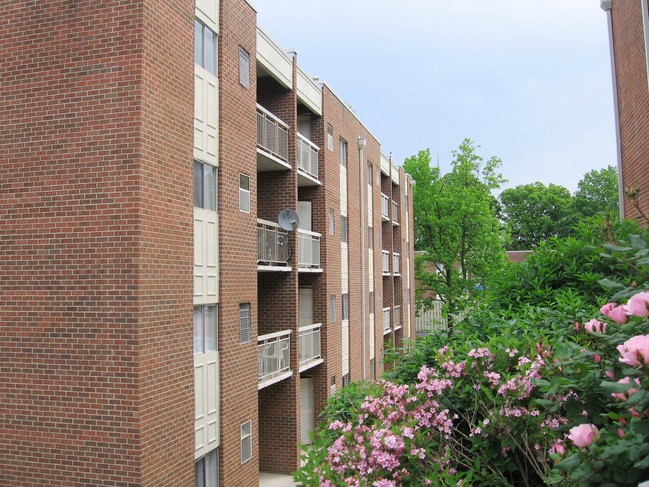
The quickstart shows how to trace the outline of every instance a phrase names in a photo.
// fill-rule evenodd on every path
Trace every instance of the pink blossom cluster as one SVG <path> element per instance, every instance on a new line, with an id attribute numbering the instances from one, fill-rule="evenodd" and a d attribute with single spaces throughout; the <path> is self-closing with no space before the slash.
<path id="1" fill-rule="evenodd" d="M 646 365 L 649 365 L 649 335 L 638 335 L 629 339 L 617 348 L 621 355 L 620 362 L 621 362 L 634 367 Z"/>
<path id="2" fill-rule="evenodd" d="M 620 305 L 611 302 L 606 304 L 600 308 L 600 312 L 614 321 L 619 324 L 623 324 L 627 322 L 630 316 L 634 316 L 644 318 L 649 317 L 649 291 L 643 291 L 632 296 L 625 305 Z"/>

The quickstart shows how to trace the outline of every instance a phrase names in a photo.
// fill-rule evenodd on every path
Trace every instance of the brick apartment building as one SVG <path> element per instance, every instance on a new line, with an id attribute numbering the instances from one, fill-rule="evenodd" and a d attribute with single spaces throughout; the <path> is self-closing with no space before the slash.
<path id="1" fill-rule="evenodd" d="M 612 70 L 613 75 L 614 100 L 618 149 L 618 168 L 620 183 L 621 215 L 627 218 L 638 218 L 638 212 L 631 199 L 624 195 L 624 189 L 632 191 L 639 189 L 638 203 L 643 212 L 649 216 L 649 2 L 645 0 L 601 0 L 601 8 L 606 11 L 608 20 Z"/>
<path id="2" fill-rule="evenodd" d="M 299 467 L 299 451 L 328 396 L 351 381 L 380 377 L 385 347 L 415 336 L 411 178 L 382 154 L 379 142 L 330 88 L 300 70 L 295 53 L 286 53 L 256 26 L 256 10 L 245 0 L 111 0 L 0 1 L 0 165 L 0 333 L 0 486 L 256 486 L 260 471 L 289 473 Z M 286 230 L 277 223 L 284 208 L 300 215 L 296 229 Z M 292 223 L 291 212 L 284 212 L 283 226 Z"/>

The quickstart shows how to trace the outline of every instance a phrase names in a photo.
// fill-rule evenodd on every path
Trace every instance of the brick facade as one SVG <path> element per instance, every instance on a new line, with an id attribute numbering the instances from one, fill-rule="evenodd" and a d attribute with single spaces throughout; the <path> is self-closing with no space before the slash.
<path id="1" fill-rule="evenodd" d="M 645 39 L 649 25 L 643 25 L 643 15 L 642 8 L 648 8 L 639 0 L 612 0 L 610 14 L 615 70 L 614 74 L 617 88 L 616 98 L 618 117 L 622 172 L 621 180 L 625 189 L 630 190 L 639 189 L 639 203 L 643 212 L 649 216 L 649 86 L 647 78 L 647 57 Z M 625 196 L 624 209 L 626 218 L 638 218 L 638 213 L 631 200 Z M 649 20 L 649 12 L 643 13 Z"/>
<path id="2" fill-rule="evenodd" d="M 2 150 L 0 191 L 1 343 L 0 348 L 0 485 L 105 486 L 193 486 L 195 473 L 195 368 L 193 345 L 194 273 L 194 23 L 197 7 L 217 7 L 208 0 L 165 2 L 138 0 L 103 2 L 54 0 L 47 2 L 4 2 L 0 8 L 1 117 L 0 144 Z M 414 291 L 408 308 L 405 299 L 414 279 L 414 258 L 406 273 L 406 240 L 412 256 L 412 200 L 405 200 L 406 174 L 390 165 L 386 175 L 380 143 L 328 86 L 311 83 L 305 90 L 321 99 L 321 109 L 309 104 L 297 87 L 306 82 L 294 53 L 285 56 L 292 69 L 288 80 L 280 82 L 258 67 L 256 12 L 246 0 L 231 0 L 218 4 L 218 242 L 218 291 L 219 429 L 218 456 L 220 486 L 257 486 L 260 471 L 288 473 L 300 467 L 303 384 L 313 384 L 313 421 L 333 391 L 343 385 L 341 214 L 339 138 L 347 141 L 349 379 L 353 381 L 381 376 L 385 344 L 415 335 Z M 300 268 L 298 230 L 285 236 L 292 252 L 287 264 L 258 267 L 258 219 L 275 222 L 282 208 L 298 209 L 298 202 L 311 202 L 312 231 L 320 235 L 320 267 Z M 257 103 L 289 125 L 287 161 L 270 170 L 260 168 L 257 141 Z M 290 331 L 289 373 L 270 384 L 260 384 L 258 337 Z M 300 287 L 313 289 L 313 324 L 321 324 L 321 359 L 300 371 Z M 298 126 L 305 116 L 311 122 L 310 139 L 319 149 L 317 178 L 307 183 L 298 171 Z M 371 187 L 375 359 L 370 361 L 370 319 L 368 191 Z M 382 308 L 401 305 L 401 329 L 383 333 Z M 399 204 L 399 226 L 381 219 L 381 192 Z M 382 276 L 381 248 L 401 254 L 401 271 Z M 252 423 L 252 458 L 241 463 L 241 424 Z M 241 174 L 250 177 L 250 212 L 239 210 Z M 248 341 L 240 335 L 240 307 L 250 303 L 251 335 Z M 250 57 L 249 87 L 240 83 L 240 49 Z M 365 321 L 361 317 L 364 279 Z M 335 317 L 331 317 L 331 296 L 335 297 Z M 329 149 L 328 129 L 333 130 L 333 146 Z M 409 309 L 411 330 L 405 331 Z M 358 138 L 367 141 L 361 152 Z"/>
<path id="3" fill-rule="evenodd" d="M 55 0 L 48 2 L 4 2 L 0 8 L 0 59 L 2 64 L 1 123 L 0 253 L 3 281 L 0 291 L 2 340 L 0 446 L 0 485 L 193 485 L 193 385 L 191 338 L 192 226 L 192 158 L 193 60 L 186 55 L 193 50 L 193 2 L 179 1 L 171 8 L 165 3 L 142 0 L 92 3 Z"/>

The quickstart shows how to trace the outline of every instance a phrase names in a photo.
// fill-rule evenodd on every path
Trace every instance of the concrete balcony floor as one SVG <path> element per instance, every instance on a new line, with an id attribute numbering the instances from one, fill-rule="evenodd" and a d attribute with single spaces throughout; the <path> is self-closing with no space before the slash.
<path id="1" fill-rule="evenodd" d="M 293 481 L 291 476 L 287 475 L 277 474 L 272 473 L 260 472 L 259 477 L 260 478 L 259 483 L 259 487 L 293 487 L 296 485 Z"/>

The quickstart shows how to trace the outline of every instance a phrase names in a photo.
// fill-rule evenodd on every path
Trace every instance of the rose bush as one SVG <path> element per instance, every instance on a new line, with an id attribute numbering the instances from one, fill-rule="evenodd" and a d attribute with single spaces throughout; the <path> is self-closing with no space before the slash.
<path id="1" fill-rule="evenodd" d="M 394 368 L 379 385 L 346 387 L 329 402 L 310 449 L 304 454 L 305 467 L 294 475 L 298 485 L 314 486 L 525 485 L 636 485 L 649 479 L 649 253 L 646 234 L 630 234 L 614 243 L 591 242 L 579 251 L 572 240 L 565 258 L 576 261 L 559 265 L 559 251 L 546 254 L 547 260 L 538 257 L 529 264 L 542 276 L 535 280 L 533 268 L 520 269 L 503 277 L 519 276 L 521 280 L 495 286 L 485 308 L 474 308 L 452 336 L 434 335 L 417 341 L 416 347 L 394 350 L 385 357 Z M 580 257 L 586 260 L 586 276 L 564 270 L 578 266 Z M 546 265 L 564 276 L 563 287 L 551 280 Z M 589 288 L 596 291 L 596 296 L 587 296 Z M 591 285 L 595 275 L 598 285 Z"/>

